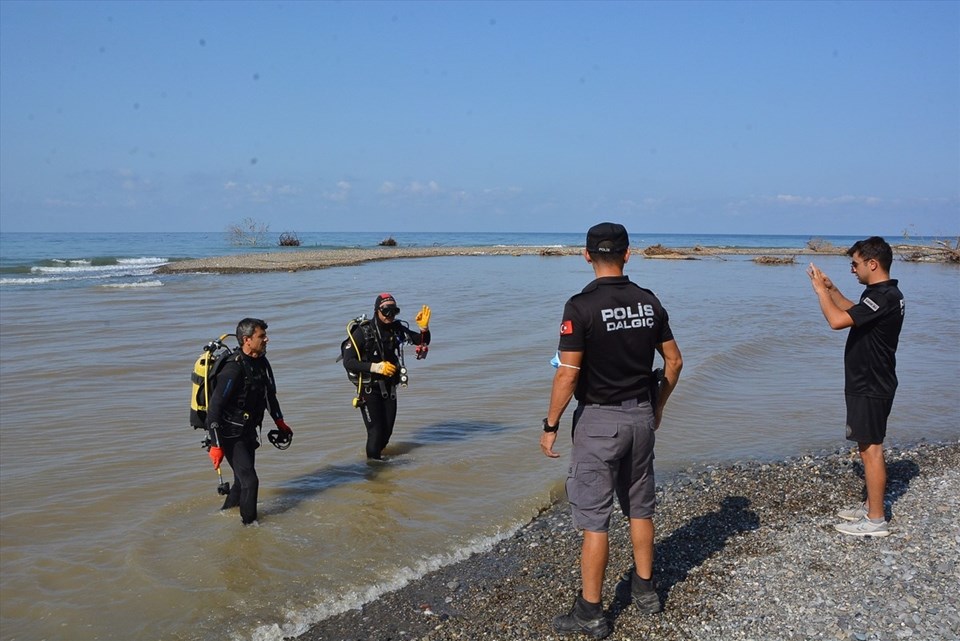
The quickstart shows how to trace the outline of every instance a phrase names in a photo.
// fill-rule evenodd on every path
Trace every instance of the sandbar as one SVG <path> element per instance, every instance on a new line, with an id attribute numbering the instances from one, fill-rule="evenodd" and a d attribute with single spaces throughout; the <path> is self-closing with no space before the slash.
<path id="1" fill-rule="evenodd" d="M 492 246 L 458 247 L 432 246 L 428 247 L 388 247 L 333 249 L 306 249 L 292 248 L 288 250 L 263 253 L 252 253 L 176 261 L 161 266 L 154 272 L 161 274 L 194 273 L 218 273 L 222 274 L 302 271 L 352 265 L 393 259 L 450 256 L 522 256 L 537 255 L 545 257 L 580 255 L 582 247 Z M 788 257 L 844 254 L 843 248 L 819 250 L 800 248 L 736 248 L 695 246 L 691 248 L 645 248 L 635 247 L 631 249 L 633 255 L 651 259 L 683 259 L 714 258 L 730 255 L 781 256 Z"/>

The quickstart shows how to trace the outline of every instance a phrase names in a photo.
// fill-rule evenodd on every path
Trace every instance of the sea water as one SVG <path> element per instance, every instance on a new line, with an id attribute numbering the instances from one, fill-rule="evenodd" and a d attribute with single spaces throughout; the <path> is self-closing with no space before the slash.
<path id="1" fill-rule="evenodd" d="M 391 239 L 401 247 L 466 246 L 582 246 L 583 234 L 562 233 L 432 232 L 317 232 L 296 234 L 299 246 L 279 246 L 275 235 L 263 236 L 255 246 L 239 241 L 229 234 L 211 232 L 119 233 L 0 233 L 0 288 L 42 286 L 46 289 L 91 285 L 103 287 L 130 288 L 162 286 L 164 280 L 153 274 L 157 267 L 171 261 L 246 253 L 315 251 L 324 249 L 369 248 Z M 843 236 L 817 237 L 790 235 L 744 235 L 634 234 L 631 238 L 635 248 L 658 244 L 671 247 L 767 247 L 791 249 L 802 248 L 810 242 L 827 242 L 839 247 L 849 246 L 856 238 Z M 256 240 L 252 235 L 245 240 Z"/>
<path id="2" fill-rule="evenodd" d="M 578 256 L 453 256 L 389 261 L 314 271 L 242 275 L 140 275 L 0 285 L 0 544 L 3 639 L 278 639 L 299 634 L 313 622 L 363 603 L 508 536 L 563 492 L 571 411 L 562 420 L 559 461 L 545 458 L 539 450 L 540 422 L 547 409 L 562 303 L 593 278 L 589 265 Z M 626 266 L 631 278 L 658 293 L 667 310 L 686 364 L 657 439 L 657 471 L 661 480 L 691 465 L 786 457 L 845 446 L 842 356 L 846 333 L 829 330 L 804 272 L 805 265 L 758 266 L 745 255 L 686 261 L 644 260 L 638 254 Z M 261 480 L 259 527 L 241 527 L 237 511 L 219 512 L 218 478 L 188 421 L 189 372 L 203 343 L 234 328 L 244 315 L 268 321 L 269 356 L 277 377 L 283 411 L 296 436 L 289 451 L 262 446 L 256 461 Z M 960 432 L 960 271 L 955 266 L 895 262 L 893 269 L 907 300 L 907 314 L 898 354 L 899 389 L 890 420 L 889 447 L 918 440 L 955 440 Z M 425 303 L 433 308 L 433 340 L 427 360 L 406 356 L 411 382 L 399 392 L 399 416 L 385 464 L 364 461 L 365 431 L 343 368 L 335 359 L 349 319 L 370 311 L 379 291 L 393 291 L 406 321 Z M 179 245 L 147 236 L 138 244 L 119 234 L 111 249 L 84 237 L 19 261 L 193 257 L 229 252 L 213 238 L 205 250 L 192 234 Z M 842 255 L 815 260 L 851 299 L 861 291 Z M 578 244 L 580 235 L 552 238 L 503 238 L 505 244 Z M 11 235 L 2 235 L 3 262 L 8 266 Z"/>

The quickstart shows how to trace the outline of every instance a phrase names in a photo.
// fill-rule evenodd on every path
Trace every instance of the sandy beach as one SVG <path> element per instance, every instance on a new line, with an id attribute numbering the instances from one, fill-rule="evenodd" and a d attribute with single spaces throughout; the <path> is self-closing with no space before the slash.
<path id="1" fill-rule="evenodd" d="M 294 249 L 267 253 L 247 254 L 171 262 L 157 269 L 156 273 L 166 274 L 183 273 L 250 273 L 311 270 L 401 258 L 421 258 L 445 256 L 520 256 L 527 255 L 560 256 L 579 255 L 583 249 L 578 247 L 456 247 L 436 246 L 432 247 L 389 247 L 313 250 Z M 726 248 L 716 247 L 664 248 L 654 246 L 650 248 L 632 247 L 633 256 L 656 259 L 682 259 L 717 258 L 726 255 L 747 255 L 789 257 L 844 254 L 845 249 L 835 248 L 822 250 L 775 248 Z"/>
<path id="2" fill-rule="evenodd" d="M 904 638 L 954 640 L 960 638 L 960 596 L 955 589 L 960 575 L 960 442 L 889 448 L 886 504 L 892 532 L 888 538 L 873 539 L 845 536 L 833 530 L 836 510 L 861 500 L 862 468 L 854 451 L 845 449 L 773 463 L 750 462 L 688 470 L 658 491 L 655 575 L 664 613 L 644 616 L 616 597 L 619 577 L 631 569 L 627 528 L 621 519 L 611 530 L 611 557 L 604 589 L 604 606 L 615 627 L 610 639 L 678 641 L 682 639 L 740 640 L 795 639 L 891 640 Z M 429 641 L 558 639 L 550 625 L 553 616 L 568 609 L 579 586 L 579 536 L 571 529 L 567 503 L 562 499 L 510 538 L 490 550 L 430 574 L 361 608 L 326 619 L 298 638 L 306 641 L 417 640 Z"/>

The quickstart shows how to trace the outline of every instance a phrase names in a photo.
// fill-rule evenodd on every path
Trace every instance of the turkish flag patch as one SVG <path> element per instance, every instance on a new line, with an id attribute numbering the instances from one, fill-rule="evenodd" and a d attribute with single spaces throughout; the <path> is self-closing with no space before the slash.
<path id="1" fill-rule="evenodd" d="M 573 333 L 573 324 L 571 320 L 565 320 L 561 323 L 560 330 L 560 334 L 561 336 L 565 335 L 569 335 Z"/>

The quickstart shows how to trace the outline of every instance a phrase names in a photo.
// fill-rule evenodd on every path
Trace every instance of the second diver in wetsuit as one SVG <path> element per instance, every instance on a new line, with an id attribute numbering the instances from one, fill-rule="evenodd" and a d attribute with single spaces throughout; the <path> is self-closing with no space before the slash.
<path id="1" fill-rule="evenodd" d="M 407 377 L 403 356 L 403 345 L 415 344 L 417 360 L 425 357 L 430 339 L 429 323 L 431 311 L 425 304 L 414 318 L 420 331 L 414 331 L 404 322 L 397 319 L 400 310 L 392 293 L 381 293 L 376 297 L 373 319 L 360 319 L 349 326 L 350 337 L 341 344 L 341 353 L 346 371 L 358 377 L 358 396 L 354 403 L 360 410 L 367 431 L 366 454 L 368 459 L 379 460 L 392 435 L 397 411 L 397 385 L 406 385 Z"/>

